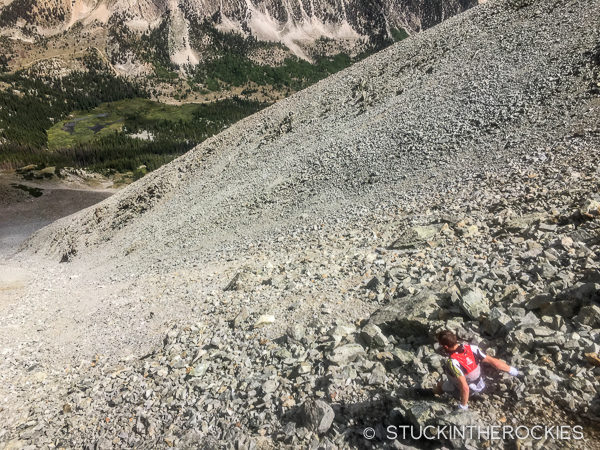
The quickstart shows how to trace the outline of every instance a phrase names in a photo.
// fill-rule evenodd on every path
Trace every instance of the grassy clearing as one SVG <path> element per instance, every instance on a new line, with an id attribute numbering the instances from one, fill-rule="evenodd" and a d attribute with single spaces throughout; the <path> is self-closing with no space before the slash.
<path id="1" fill-rule="evenodd" d="M 79 145 L 97 141 L 121 132 L 133 131 L 139 128 L 156 128 L 169 123 L 191 122 L 204 105 L 196 104 L 186 104 L 178 106 L 164 104 L 141 98 L 136 98 L 102 104 L 89 111 L 78 111 L 71 114 L 69 118 L 57 123 L 48 130 L 48 148 L 52 151 L 69 148 Z"/>
<path id="2" fill-rule="evenodd" d="M 69 148 L 79 143 L 86 143 L 98 138 L 106 136 L 122 130 L 123 126 L 123 118 L 114 113 L 99 113 L 94 110 L 92 113 L 75 113 L 73 117 L 58 123 L 48 130 L 48 146 L 49 150 L 55 150 L 61 148 Z"/>
<path id="3" fill-rule="evenodd" d="M 141 98 L 122 100 L 102 104 L 89 110 L 72 112 L 69 117 L 48 129 L 48 150 L 42 147 L 8 145 L 0 147 L 0 166 L 18 167 L 33 163 L 43 168 L 49 166 L 62 167 L 69 166 L 82 167 L 104 173 L 132 171 L 135 177 L 143 176 L 146 170 L 151 171 L 175 158 L 211 136 L 215 135 L 233 123 L 263 108 L 267 104 L 235 97 L 210 103 L 175 105 L 168 105 Z M 142 174 L 140 166 L 146 166 Z"/>

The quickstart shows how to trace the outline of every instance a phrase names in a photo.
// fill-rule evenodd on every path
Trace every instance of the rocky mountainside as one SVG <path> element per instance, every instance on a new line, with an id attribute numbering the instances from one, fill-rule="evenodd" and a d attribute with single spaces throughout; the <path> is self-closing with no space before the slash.
<path id="1" fill-rule="evenodd" d="M 369 42 L 377 44 L 394 38 L 394 34 L 402 30 L 413 32 L 428 28 L 457 13 L 477 4 L 477 0 L 380 0 L 376 2 L 361 0 L 322 0 L 278 1 L 268 0 L 251 1 L 175 0 L 117 1 L 95 0 L 53 1 L 14 0 L 0 6 L 0 25 L 4 28 L 3 33 L 22 38 L 55 35 L 76 26 L 87 28 L 108 27 L 108 32 L 116 35 L 106 50 L 110 54 L 119 54 L 119 58 L 139 63 L 143 55 L 136 52 L 132 45 L 134 35 L 158 29 L 167 41 L 171 62 L 177 65 L 194 65 L 212 55 L 213 46 L 210 35 L 200 29 L 211 26 L 223 32 L 232 32 L 261 41 L 280 43 L 297 56 L 306 59 L 322 52 L 324 47 L 331 51 L 347 50 L 352 53 L 363 51 Z"/>
<path id="2" fill-rule="evenodd" d="M 338 448 L 446 446 L 463 447 L 598 448 L 600 353 L 600 45 L 600 1 L 492 0 L 401 42 L 246 119 L 99 204 L 38 231 L 2 273 L 26 273 L 1 294 L 0 335 L 3 357 L 0 367 L 1 442 L 11 446 L 182 448 Z M 513 378 L 486 371 L 489 390 L 464 413 L 454 412 L 454 399 L 419 399 L 413 388 L 432 387 L 442 375 L 441 358 L 433 349 L 433 333 L 445 327 L 519 368 L 524 375 Z M 478 424 L 582 426 L 584 440 L 524 439 L 424 442 L 386 439 L 385 427 L 391 424 Z M 374 440 L 363 437 L 365 426 L 375 429 Z"/>

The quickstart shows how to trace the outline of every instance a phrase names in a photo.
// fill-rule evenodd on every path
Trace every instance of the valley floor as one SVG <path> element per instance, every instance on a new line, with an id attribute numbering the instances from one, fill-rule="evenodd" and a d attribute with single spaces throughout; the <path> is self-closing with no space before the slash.
<path id="1" fill-rule="evenodd" d="M 91 185 L 89 183 L 69 181 L 27 181 L 13 173 L 5 172 L 0 172 L 0 258 L 5 258 L 15 252 L 23 241 L 37 230 L 62 217 L 67 216 L 96 203 L 110 196 L 115 190 L 109 187 L 109 183 L 98 182 Z"/>

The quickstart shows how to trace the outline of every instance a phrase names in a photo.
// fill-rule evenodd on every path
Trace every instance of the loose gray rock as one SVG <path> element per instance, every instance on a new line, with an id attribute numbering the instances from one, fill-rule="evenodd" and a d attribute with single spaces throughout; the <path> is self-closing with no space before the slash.
<path id="1" fill-rule="evenodd" d="M 470 318 L 474 320 L 479 320 L 490 312 L 489 304 L 480 289 L 476 289 L 474 290 L 469 290 L 460 296 L 458 304 L 464 313 Z"/>
<path id="2" fill-rule="evenodd" d="M 301 415 L 301 421 L 303 425 L 319 434 L 324 434 L 329 430 L 335 417 L 334 412 L 330 405 L 321 400 L 308 399 L 302 406 Z"/>
<path id="3" fill-rule="evenodd" d="M 234 320 L 233 323 L 234 328 L 237 328 L 241 326 L 249 317 L 249 312 L 247 308 L 246 307 L 242 307 L 242 308 Z"/>
<path id="4" fill-rule="evenodd" d="M 439 298 L 435 293 L 428 290 L 425 290 L 415 295 L 412 295 L 395 299 L 387 306 L 381 309 L 372 315 L 370 319 L 370 323 L 391 334 L 402 337 L 409 336 L 424 337 L 429 335 L 432 320 L 436 319 L 440 308 L 438 302 Z"/>
<path id="5" fill-rule="evenodd" d="M 365 355 L 365 350 L 360 344 L 352 343 L 337 347 L 332 351 L 328 358 L 332 362 L 339 365 L 343 365 L 356 360 L 359 357 Z"/>
<path id="6" fill-rule="evenodd" d="M 305 335 L 305 329 L 303 325 L 299 324 L 292 324 L 287 328 L 286 332 L 287 336 L 293 340 L 293 341 L 300 342 Z"/>
<path id="7" fill-rule="evenodd" d="M 380 328 L 373 324 L 368 324 L 364 326 L 361 332 L 361 336 L 367 345 L 374 347 L 384 347 L 388 344 L 388 340 L 386 336 L 382 333 Z"/>
<path id="8" fill-rule="evenodd" d="M 415 387 L 434 387 L 442 375 L 442 361 L 432 348 L 435 332 L 445 327 L 526 373 L 517 378 L 489 373 L 490 392 L 469 406 L 488 424 L 574 423 L 597 412 L 597 353 L 600 331 L 587 324 L 586 307 L 599 304 L 599 258 L 598 219 L 581 213 L 582 204 L 597 193 L 600 162 L 597 108 L 600 1 L 496 1 L 485 2 L 468 12 L 398 44 L 244 120 L 94 206 L 38 230 L 15 256 L 1 261 L 0 278 L 2 303 L 11 306 L 0 316 L 2 443 L 15 442 L 22 447 L 191 447 L 199 442 L 208 447 L 319 448 L 363 448 L 366 442 L 358 427 L 370 419 L 380 432 L 395 404 L 402 423 L 438 424 L 456 405 L 447 395 L 428 402 L 416 398 Z M 339 420 L 321 427 L 322 418 L 332 416 L 325 406 L 311 426 L 289 426 L 308 399 L 330 400 Z M 256 330 L 249 318 L 236 328 L 229 323 L 244 306 L 278 319 Z M 360 345 L 364 324 L 376 325 L 387 340 L 385 347 Z M 471 301 L 460 307 L 457 285 L 462 293 L 484 291 L 485 306 Z M 428 237 L 413 228 L 437 224 L 444 216 L 453 218 Z M 410 229 L 414 233 L 398 250 L 388 247 Z M 361 288 L 374 277 L 379 281 L 376 291 Z M 580 448 L 588 443 L 560 441 L 563 447 Z M 70 251 L 70 264 L 58 264 L 60 257 Z M 17 266 L 26 275 L 15 279 L 12 269 Z M 305 330 L 285 331 L 293 323 Z"/>
<path id="9" fill-rule="evenodd" d="M 600 306 L 594 304 L 588 305 L 581 308 L 575 320 L 577 322 L 581 324 L 589 326 L 593 328 L 600 328 Z"/>
<path id="10" fill-rule="evenodd" d="M 500 309 L 495 307 L 491 309 L 489 314 L 487 318 L 483 321 L 483 327 L 486 332 L 490 335 L 494 336 L 500 334 L 504 335 L 510 331 L 515 325 L 513 321 L 510 316 Z"/>

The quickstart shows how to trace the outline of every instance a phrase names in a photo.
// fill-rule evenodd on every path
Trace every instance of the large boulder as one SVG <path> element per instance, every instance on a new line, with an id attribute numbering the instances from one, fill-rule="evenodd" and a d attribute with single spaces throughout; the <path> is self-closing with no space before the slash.
<path id="1" fill-rule="evenodd" d="M 436 401 L 415 401 L 400 399 L 397 413 L 402 417 L 404 422 L 408 422 L 416 427 L 423 427 L 437 423 L 437 418 L 450 413 L 451 409 L 447 404 Z"/>
<path id="2" fill-rule="evenodd" d="M 529 228 L 539 223 L 542 219 L 546 218 L 544 213 L 533 213 L 518 217 L 507 220 L 504 225 L 505 230 L 514 233 L 521 233 L 525 231 Z"/>
<path id="3" fill-rule="evenodd" d="M 528 332 L 521 329 L 517 329 L 510 332 L 506 338 L 506 342 L 510 345 L 523 351 L 527 350 L 531 348 L 534 342 L 534 338 L 531 333 Z"/>
<path id="4" fill-rule="evenodd" d="M 580 209 L 580 214 L 586 217 L 593 218 L 600 217 L 600 201 L 593 199 L 587 199 L 582 205 Z"/>
<path id="5" fill-rule="evenodd" d="M 300 416 L 301 423 L 307 428 L 319 434 L 323 434 L 327 432 L 332 425 L 335 415 L 333 410 L 330 405 L 325 402 L 326 401 L 309 399 L 302 405 Z"/>
<path id="6" fill-rule="evenodd" d="M 435 224 L 436 225 L 415 226 L 408 229 L 390 245 L 390 249 L 406 249 L 413 248 L 425 243 L 437 235 L 441 230 L 443 225 Z"/>
<path id="7" fill-rule="evenodd" d="M 460 433 L 454 433 L 453 435 L 449 435 L 449 443 L 454 448 L 468 448 L 467 444 L 475 442 L 478 438 L 477 431 L 478 427 L 484 425 L 479 416 L 475 411 L 470 410 L 468 411 L 455 411 L 440 418 L 438 424 L 443 427 L 443 425 L 453 429 L 466 430 L 463 438 Z M 468 430 L 473 430 L 473 434 L 471 436 Z"/>
<path id="8" fill-rule="evenodd" d="M 439 298 L 433 291 L 425 290 L 417 294 L 394 299 L 390 304 L 375 312 L 370 318 L 369 323 L 377 326 L 388 334 L 393 334 L 400 337 L 414 336 L 423 337 L 428 336 L 433 326 L 436 325 L 431 322 L 437 320 L 440 307 L 438 303 Z"/>
<path id="9" fill-rule="evenodd" d="M 600 302 L 600 283 L 588 282 L 586 283 L 579 283 L 553 297 L 549 294 L 539 294 L 532 298 L 525 306 L 529 309 L 538 310 L 544 315 L 552 316 L 553 315 L 558 315 L 570 318 L 576 315 L 583 306 Z"/>
<path id="10" fill-rule="evenodd" d="M 492 336 L 499 335 L 504 335 L 513 328 L 515 324 L 509 315 L 505 313 L 505 312 L 498 308 L 492 308 L 488 316 L 483 323 L 483 328 L 485 332 Z"/>
<path id="11" fill-rule="evenodd" d="M 333 363 L 342 366 L 354 361 L 361 356 L 363 356 L 366 354 L 364 348 L 359 344 L 353 343 L 343 345 L 335 348 L 329 356 L 329 360 Z"/>
<path id="12" fill-rule="evenodd" d="M 378 326 L 371 323 L 366 324 L 361 331 L 361 336 L 367 345 L 371 347 L 384 347 L 388 344 L 388 340 L 386 336 L 382 332 Z"/>
<path id="13" fill-rule="evenodd" d="M 458 300 L 458 305 L 463 312 L 471 319 L 475 320 L 479 320 L 490 313 L 489 303 L 480 289 L 477 288 L 473 289 L 469 289 L 460 296 Z"/>
<path id="14" fill-rule="evenodd" d="M 540 320 L 533 312 L 529 311 L 526 315 L 520 316 L 514 315 L 513 319 L 517 327 L 521 328 L 534 327 L 539 326 Z"/>
<path id="15" fill-rule="evenodd" d="M 600 302 L 600 283 L 592 282 L 582 283 L 584 282 L 575 284 L 575 285 L 559 294 L 556 299 L 560 301 L 565 300 L 575 301 L 579 304 L 586 304 L 594 302 Z"/>
<path id="16" fill-rule="evenodd" d="M 593 328 L 600 328 L 600 305 L 592 304 L 582 307 L 579 312 L 575 319 L 575 321 L 581 324 L 589 326 Z"/>

